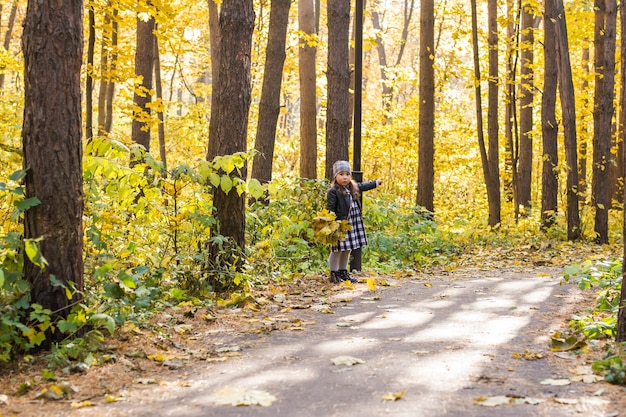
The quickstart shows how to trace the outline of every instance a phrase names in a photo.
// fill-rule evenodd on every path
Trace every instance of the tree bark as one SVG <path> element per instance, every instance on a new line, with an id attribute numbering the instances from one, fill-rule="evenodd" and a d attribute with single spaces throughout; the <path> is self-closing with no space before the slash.
<path id="1" fill-rule="evenodd" d="M 609 180 L 609 171 L 612 124 L 614 89 L 615 48 L 616 0 L 595 0 L 595 25 L 594 44 L 596 49 L 595 58 L 596 75 L 595 80 L 594 105 L 593 166 L 592 191 L 593 205 L 595 209 L 594 228 L 597 243 L 602 244 L 608 243 L 608 211 L 610 207 Z"/>
<path id="2" fill-rule="evenodd" d="M 416 203 L 432 212 L 434 208 L 434 154 L 435 94 L 434 61 L 435 52 L 434 47 L 434 0 L 421 0 L 420 5 L 420 55 L 419 118 L 419 139 L 417 193 Z"/>
<path id="3" fill-rule="evenodd" d="M 98 103 L 98 135 L 103 136 L 110 132 L 112 125 L 113 102 L 115 87 L 115 81 L 114 77 L 117 63 L 117 54 L 118 24 L 117 19 L 118 11 L 116 5 L 108 0 L 105 17 L 104 31 L 101 47 L 101 60 L 100 64 L 101 70 Z M 113 12 L 109 15 L 109 9 Z"/>
<path id="4" fill-rule="evenodd" d="M 533 112 L 534 90 L 534 72 L 533 68 L 534 62 L 534 15 L 529 2 L 525 1 L 522 7 L 521 26 L 521 60 L 519 94 L 520 133 L 518 157 L 517 196 L 517 203 L 528 210 L 532 205 L 531 188 L 532 180 L 533 152 Z"/>
<path id="5" fill-rule="evenodd" d="M 31 303 L 38 303 L 51 310 L 56 317 L 67 317 L 72 304 L 77 302 L 83 289 L 83 240 L 82 221 L 84 203 L 83 198 L 81 102 L 81 67 L 83 54 L 83 14 L 84 6 L 82 0 L 67 0 L 62 2 L 47 0 L 30 0 L 27 7 L 22 42 L 24 57 L 24 86 L 25 90 L 24 119 L 22 134 L 24 161 L 24 167 L 28 172 L 25 180 L 26 198 L 38 198 L 42 203 L 26 211 L 24 218 L 24 239 L 42 238 L 40 245 L 41 253 L 48 263 L 46 269 L 40 269 L 26 257 L 24 261 L 24 275 L 31 285 Z M 70 301 L 64 289 L 51 283 L 51 275 L 68 287 L 73 287 L 77 290 Z M 57 331 L 46 340 L 44 347 L 49 347 L 51 342 L 60 340 L 65 336 Z"/>
<path id="6" fill-rule="evenodd" d="M 346 0 L 329 1 L 327 5 L 328 25 L 327 101 L 326 138 L 326 161 L 325 178 L 332 179 L 332 166 L 336 160 L 348 160 L 348 147 L 351 123 L 350 117 L 349 90 L 350 82 L 349 59 L 349 35 L 350 13 L 350 2 Z"/>
<path id="7" fill-rule="evenodd" d="M 153 87 L 154 45 L 154 37 L 155 21 L 152 15 L 147 21 L 137 16 L 137 29 L 135 63 L 135 74 L 140 80 L 138 85 L 135 85 L 133 98 L 134 108 L 132 122 L 132 141 L 143 146 L 146 152 L 150 152 L 150 139 L 151 111 L 149 104 L 151 101 L 151 91 Z M 149 6 L 151 0 L 147 0 Z"/>
<path id="8" fill-rule="evenodd" d="M 557 167 L 558 163 L 557 140 L 558 125 L 556 119 L 556 99 L 558 78 L 556 44 L 555 40 L 556 32 L 556 25 L 555 0 L 545 0 L 544 5 L 544 84 L 542 102 L 542 124 L 543 146 L 542 189 L 541 226 L 542 230 L 546 231 L 555 224 L 558 207 L 557 204 L 558 184 Z"/>
<path id="9" fill-rule="evenodd" d="M 165 143 L 165 118 L 163 110 L 158 110 L 157 115 L 159 122 L 157 132 L 158 136 L 159 152 L 160 158 L 163 165 L 162 176 L 167 177 L 167 155 Z M 156 99 L 162 102 L 163 98 L 160 56 L 158 39 L 155 35 L 153 38 L 154 43 L 153 44 L 154 67 L 155 89 Z"/>
<path id="10" fill-rule="evenodd" d="M 576 119 L 575 102 L 575 94 L 569 52 L 569 46 L 567 36 L 566 18 L 562 0 L 555 0 L 556 12 L 557 19 L 555 23 L 558 81 L 559 86 L 564 130 L 564 143 L 567 168 L 567 177 L 566 181 L 567 191 L 567 232 L 568 240 L 576 240 L 581 236 L 580 223 L 578 189 L 578 171 Z"/>
<path id="11" fill-rule="evenodd" d="M 271 4 L 265 64 L 256 135 L 255 144 L 256 153 L 252 167 L 252 177 L 264 184 L 272 180 L 272 167 L 276 135 L 276 130 L 280 109 L 280 97 L 284 62 L 286 57 L 285 46 L 291 0 L 272 0 Z"/>
<path id="12" fill-rule="evenodd" d="M 506 64 L 505 87 L 504 91 L 505 97 L 504 101 L 505 109 L 505 150 L 504 154 L 505 158 L 503 181 L 503 189 L 506 202 L 513 202 L 514 211 L 516 221 L 519 216 L 519 205 L 517 202 L 517 172 L 519 143 L 518 138 L 516 102 L 517 104 L 516 90 L 517 64 L 519 56 L 517 39 L 518 37 L 518 27 L 516 7 L 513 0 L 506 0 L 507 9 L 506 48 L 505 58 Z"/>
<path id="13" fill-rule="evenodd" d="M 211 81 L 212 91 L 215 92 L 219 87 L 220 50 L 221 41 L 221 37 L 219 23 L 219 9 L 215 0 L 207 0 L 208 3 L 209 17 L 210 47 L 211 63 Z M 214 102 L 211 103 L 211 119 L 213 116 Z"/>
<path id="14" fill-rule="evenodd" d="M 498 36 L 497 13 L 498 7 L 497 0 L 488 0 L 488 26 L 489 32 L 488 36 L 489 54 L 488 109 L 488 156 L 489 162 L 490 180 L 487 186 L 489 205 L 489 217 L 488 224 L 492 227 L 497 226 L 501 220 L 500 182 L 499 167 L 499 125 L 498 118 L 499 100 L 498 93 L 499 89 L 498 70 Z"/>
<path id="15" fill-rule="evenodd" d="M 479 55 L 478 32 L 477 11 L 476 0 L 471 0 L 472 28 L 472 39 L 473 53 L 474 75 L 476 111 L 477 127 L 477 134 L 479 149 L 483 171 L 483 174 L 488 195 L 489 197 L 489 184 L 491 183 L 488 157 L 484 135 L 484 128 L 482 102 L 481 76 Z"/>
<path id="16" fill-rule="evenodd" d="M 587 163 L 588 151 L 588 138 L 590 130 L 588 126 L 590 125 L 588 118 L 582 118 L 580 127 L 581 131 L 579 146 L 579 200 L 584 203 L 587 203 L 588 183 L 587 179 L 588 171 Z M 581 90 L 584 94 L 583 103 L 582 107 L 584 114 L 594 114 L 590 107 L 592 104 L 588 97 L 587 92 L 589 88 L 589 82 L 588 82 L 590 70 L 590 49 L 587 45 L 582 52 L 582 67 L 585 73 L 582 81 Z M 589 42 L 587 38 L 584 42 Z"/>
<path id="17" fill-rule="evenodd" d="M 93 89 L 94 79 L 93 75 L 94 65 L 95 37 L 96 28 L 95 27 L 95 14 L 93 6 L 92 4 L 88 9 L 88 20 L 89 24 L 88 33 L 88 46 L 86 59 L 87 61 L 87 69 L 85 85 L 86 104 L 85 105 L 85 129 L 87 141 L 91 141 L 93 137 Z"/>
<path id="18" fill-rule="evenodd" d="M 626 342 L 626 208 L 623 211 L 623 249 L 622 276 L 622 280 L 619 309 L 617 315 L 617 327 L 616 342 Z M 620 80 L 620 84 L 622 87 L 622 94 L 620 98 L 620 128 L 618 131 L 623 143 L 626 136 L 624 125 L 626 118 L 626 96 L 623 92 L 626 85 L 626 62 L 622 59 L 621 63 Z M 626 7 L 620 7 L 620 11 L 621 33 L 626 33 Z M 620 47 L 622 57 L 626 55 L 626 37 L 622 36 Z M 626 159 L 626 147 L 622 147 L 622 153 L 617 155 L 622 159 L 622 165 L 625 165 Z M 622 201 L 623 207 L 626 207 L 626 187 L 622 188 Z"/>
<path id="19" fill-rule="evenodd" d="M 11 5 L 11 9 L 3 44 L 5 51 L 9 52 L 11 38 L 12 38 L 15 22 L 17 15 L 18 4 L 18 0 L 13 0 Z M 0 91 L 4 86 L 5 74 L 3 71 L 0 75 Z M 1 11 L 1 5 L 0 8 Z"/>
<path id="20" fill-rule="evenodd" d="M 299 54 L 299 68 L 300 108 L 300 177 L 308 179 L 317 178 L 317 103 L 316 80 L 316 64 L 317 40 L 310 43 L 306 39 L 300 41 Z M 307 37 L 311 38 L 317 35 L 315 9 L 313 0 L 299 0 L 298 11 L 299 30 Z"/>
<path id="21" fill-rule="evenodd" d="M 251 82 L 250 78 L 252 37 L 255 16 L 251 0 L 233 0 L 222 3 L 220 15 L 220 57 L 219 82 L 213 96 L 207 160 L 212 161 L 216 156 L 233 154 L 246 151 L 247 129 L 251 95 Z M 235 245 L 237 249 L 243 250 L 245 246 L 245 193 L 239 194 L 235 188 L 226 193 L 220 188 L 213 188 L 213 204 L 215 208 L 220 234 L 228 238 L 231 244 Z M 230 175 L 245 181 L 246 173 L 244 168 L 240 173 L 233 171 Z M 213 259 L 217 254 L 214 245 L 211 249 Z"/>

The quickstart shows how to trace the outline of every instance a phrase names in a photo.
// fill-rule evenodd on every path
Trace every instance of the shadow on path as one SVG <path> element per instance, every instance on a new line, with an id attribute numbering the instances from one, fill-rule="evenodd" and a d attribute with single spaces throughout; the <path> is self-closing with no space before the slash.
<path id="1" fill-rule="evenodd" d="M 242 348 L 242 355 L 220 363 L 207 363 L 172 376 L 172 380 L 185 380 L 187 386 L 133 386 L 128 401 L 74 411 L 71 415 L 98 416 L 170 416 L 203 417 L 257 416 L 261 417 L 322 416 L 466 417 L 470 416 L 570 416 L 581 412 L 586 416 L 604 416 L 611 412 L 611 403 L 594 393 L 599 388 L 579 382 L 564 386 L 540 385 L 544 379 L 566 377 L 557 362 L 568 360 L 551 357 L 548 347 L 551 333 L 564 328 L 570 313 L 576 309 L 581 292 L 574 284 L 562 284 L 560 274 L 553 270 L 523 272 L 496 270 L 453 274 L 446 277 L 392 281 L 392 286 L 370 292 L 364 283 L 335 295 L 332 315 L 312 310 L 291 311 L 309 323 L 299 331 L 276 331 L 266 335 L 248 334 L 222 335 L 224 342 Z M 269 407 L 217 405 L 218 392 L 225 388 L 266 391 L 277 399 Z M 477 406 L 476 399 L 499 395 L 542 400 L 539 404 L 510 404 L 494 407 Z M 365 361 L 354 366 L 334 365 L 331 360 L 344 354 Z M 513 353 L 540 352 L 545 358 L 537 360 L 513 359 Z M 398 401 L 383 400 L 384 394 L 406 391 Z"/>

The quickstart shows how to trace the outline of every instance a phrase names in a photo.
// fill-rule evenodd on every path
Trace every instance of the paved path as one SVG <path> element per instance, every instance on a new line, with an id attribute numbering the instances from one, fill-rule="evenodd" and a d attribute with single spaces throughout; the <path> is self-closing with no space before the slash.
<path id="1" fill-rule="evenodd" d="M 617 411 L 603 392 L 607 384 L 575 382 L 565 386 L 541 385 L 542 380 L 569 377 L 563 370 L 577 365 L 576 360 L 558 359 L 548 349 L 550 335 L 556 330 L 565 330 L 568 317 L 581 299 L 580 290 L 573 284 L 561 284 L 560 273 L 550 270 L 526 272 L 508 270 L 476 271 L 398 282 L 370 293 L 364 283 L 335 295 L 332 307 L 335 314 L 325 314 L 315 309 L 294 310 L 289 314 L 300 314 L 302 321 L 301 329 L 274 331 L 266 335 L 226 332 L 207 335 L 207 342 L 241 349 L 241 355 L 231 357 L 225 362 L 202 363 L 201 367 L 172 371 L 170 380 L 161 385 L 135 385 L 128 390 L 128 401 L 71 411 L 71 416 L 167 416 L 206 417 L 257 416 L 261 417 L 376 416 L 412 417 L 525 416 L 615 416 Z M 261 391 L 277 398 L 269 407 L 218 405 L 220 389 Z M 541 401 L 537 404 L 509 404 L 492 407 L 477 405 L 477 399 L 504 396 Z M 331 359 L 347 355 L 365 362 L 351 366 L 333 364 Z M 526 351 L 546 356 L 538 360 L 515 359 L 512 354 Z M 382 399 L 389 392 L 402 397 L 395 401 Z"/>

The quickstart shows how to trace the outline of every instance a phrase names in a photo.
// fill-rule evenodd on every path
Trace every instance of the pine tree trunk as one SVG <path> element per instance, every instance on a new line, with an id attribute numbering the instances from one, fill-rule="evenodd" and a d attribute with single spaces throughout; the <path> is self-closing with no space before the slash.
<path id="1" fill-rule="evenodd" d="M 534 17 L 531 13 L 529 2 L 525 1 L 522 7 L 521 28 L 521 55 L 519 97 L 520 128 L 518 172 L 517 181 L 517 203 L 527 209 L 531 207 L 532 203 L 531 193 L 533 157 L 533 111 L 534 89 L 534 72 L 533 68 L 534 62 Z"/>
<path id="2" fill-rule="evenodd" d="M 597 243 L 602 244 L 608 243 L 608 211 L 610 207 L 609 182 L 609 165 L 611 157 L 610 153 L 613 110 L 614 86 L 615 50 L 615 30 L 616 8 L 615 0 L 595 0 L 595 34 L 594 38 L 595 52 L 596 83 L 594 97 L 594 128 L 592 197 L 595 210 L 594 227 Z"/>
<path id="3" fill-rule="evenodd" d="M 489 32 L 488 36 L 489 52 L 488 112 L 488 152 L 490 179 L 487 188 L 489 207 L 489 225 L 493 227 L 499 224 L 501 220 L 501 213 L 499 163 L 499 132 L 498 111 L 499 107 L 498 86 L 498 49 L 497 0 L 488 0 L 488 24 Z"/>
<path id="4" fill-rule="evenodd" d="M 420 5 L 420 76 L 419 99 L 420 103 L 419 110 L 419 137 L 417 195 L 416 203 L 432 212 L 434 208 L 434 145 L 435 101 L 434 58 L 435 53 L 434 46 L 434 0 L 421 0 Z"/>
<path id="5" fill-rule="evenodd" d="M 616 342 L 626 342 L 626 209 L 623 210 L 623 231 L 622 238 L 623 248 L 622 275 L 622 281 L 619 307 L 617 317 L 617 327 Z M 622 94 L 620 98 L 620 129 L 618 129 L 620 139 L 623 142 L 626 137 L 624 126 L 626 119 L 626 94 L 624 94 L 624 86 L 626 86 L 626 60 L 621 60 L 620 84 L 622 87 Z M 626 7 L 620 7 L 621 34 L 626 33 Z M 621 39 L 620 49 L 622 57 L 626 56 L 626 37 L 622 36 Z M 622 162 L 622 166 L 626 163 L 626 147 L 622 147 L 622 153 L 618 154 Z M 626 187 L 622 188 L 622 205 L 626 208 Z"/>
<path id="6" fill-rule="evenodd" d="M 332 176 L 332 165 L 337 160 L 348 160 L 348 149 L 351 121 L 350 117 L 349 92 L 350 79 L 349 62 L 349 35 L 350 13 L 350 2 L 346 0 L 329 1 L 327 6 L 328 24 L 327 103 L 326 136 L 326 164 L 325 175 L 329 180 Z"/>
<path id="7" fill-rule="evenodd" d="M 95 43 L 95 13 L 93 7 L 88 7 L 88 20 L 89 24 L 88 33 L 88 40 L 87 44 L 88 46 L 86 59 L 88 70 L 86 75 L 85 88 L 85 129 L 87 141 L 91 141 L 93 137 L 93 87 L 94 79 L 93 75 Z"/>
<path id="8" fill-rule="evenodd" d="M 259 112 L 255 143 L 255 149 L 257 153 L 254 157 L 254 162 L 252 166 L 252 178 L 258 179 L 262 183 L 266 183 L 272 180 L 272 168 L 276 135 L 276 130 L 280 109 L 280 97 L 284 63 L 286 56 L 285 47 L 290 5 L 291 0 L 271 0 L 269 29 L 262 89 L 259 107 Z"/>
<path id="9" fill-rule="evenodd" d="M 145 121 L 151 117 L 151 110 L 148 105 L 151 101 L 151 91 L 153 87 L 154 42 L 155 19 L 151 16 L 147 21 L 137 16 L 136 54 L 135 55 L 135 73 L 137 77 L 142 80 L 139 85 L 135 85 L 135 91 L 133 99 L 135 110 L 133 113 L 132 128 L 132 140 L 136 143 L 141 145 L 145 148 L 146 152 L 150 152 L 150 124 Z"/>
<path id="10" fill-rule="evenodd" d="M 301 40 L 299 51 L 299 75 L 300 97 L 300 177 L 310 179 L 317 178 L 317 113 L 316 60 L 317 46 Z M 316 35 L 316 18 L 313 0 L 299 0 L 298 9 L 299 29 L 308 37 Z"/>
<path id="11" fill-rule="evenodd" d="M 23 134 L 24 167 L 28 172 L 25 180 L 26 198 L 38 198 L 41 203 L 25 212 L 24 221 L 24 239 L 43 238 L 39 244 L 41 253 L 48 263 L 46 269 L 41 269 L 24 256 L 24 275 L 31 285 L 31 303 L 37 303 L 50 310 L 58 317 L 67 317 L 71 304 L 80 299 L 80 293 L 76 293 L 69 300 L 63 287 L 52 285 L 51 275 L 68 287 L 73 286 L 79 291 L 83 291 L 83 234 L 82 230 L 83 200 L 81 101 L 81 67 L 83 55 L 83 14 L 84 6 L 81 0 L 52 1 L 48 0 L 30 0 L 27 7 L 22 42 L 24 57 L 24 84 L 25 92 Z M 44 347 L 49 347 L 51 342 L 60 340 L 65 336 L 57 331 L 47 339 Z"/>
<path id="12" fill-rule="evenodd" d="M 567 191 L 567 232 L 568 240 L 576 240 L 581 236 L 578 193 L 578 172 L 576 119 L 575 102 L 575 95 L 569 51 L 565 13 L 562 0 L 555 0 L 557 18 L 555 27 L 557 58 L 558 82 L 560 93 L 564 134 L 565 153 L 567 168 L 567 177 L 566 181 Z"/>
<path id="13" fill-rule="evenodd" d="M 558 165 L 557 138 L 558 128 L 556 118 L 556 100 L 558 76 L 556 46 L 555 39 L 556 33 L 555 22 L 556 18 L 555 11 L 555 0 L 545 0 L 544 5 L 544 82 L 542 102 L 542 124 L 543 146 L 541 225 L 543 231 L 547 230 L 555 224 L 557 212 L 558 179 L 556 169 Z"/>
<path id="14" fill-rule="evenodd" d="M 213 94 L 209 140 L 209 152 L 206 158 L 210 161 L 221 155 L 230 155 L 240 152 L 246 152 L 248 117 L 251 98 L 251 82 L 250 78 L 252 34 L 255 16 L 251 0 L 233 0 L 222 3 L 220 14 L 220 55 L 219 82 Z M 243 251 L 245 247 L 245 193 L 239 194 L 235 188 L 226 193 L 220 188 L 213 188 L 213 201 L 220 234 L 228 238 L 230 249 L 226 249 L 226 256 L 236 256 L 236 251 Z M 211 259 L 216 259 L 219 254 L 219 249 L 215 244 L 209 248 Z M 230 175 L 245 181 L 247 170 L 243 169 L 240 174 L 235 170 Z M 242 266 L 236 259 L 231 259 L 238 267 Z"/>

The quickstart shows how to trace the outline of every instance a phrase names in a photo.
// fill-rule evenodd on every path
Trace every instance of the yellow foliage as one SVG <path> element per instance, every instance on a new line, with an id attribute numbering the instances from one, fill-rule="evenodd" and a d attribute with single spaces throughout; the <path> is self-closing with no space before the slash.
<path id="1" fill-rule="evenodd" d="M 324 244 L 336 245 L 339 241 L 344 239 L 348 231 L 353 229 L 347 220 L 337 220 L 335 215 L 326 209 L 324 209 L 310 222 L 314 230 L 314 237 L 320 242 Z"/>

